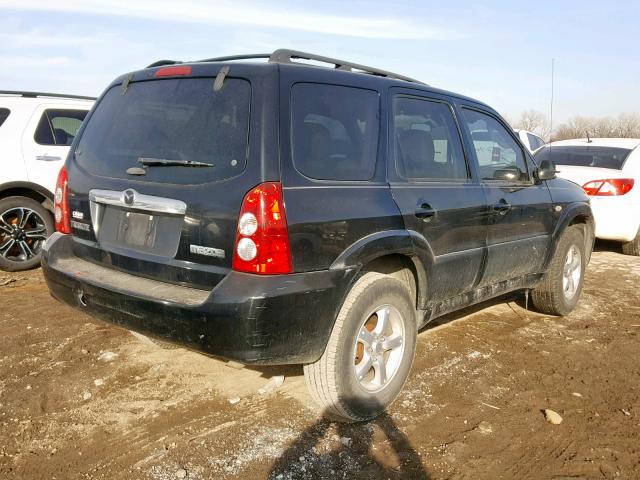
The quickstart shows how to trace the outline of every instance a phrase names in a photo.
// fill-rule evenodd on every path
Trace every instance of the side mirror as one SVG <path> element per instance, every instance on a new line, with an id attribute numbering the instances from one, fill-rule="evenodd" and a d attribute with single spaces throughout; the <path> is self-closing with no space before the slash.
<path id="1" fill-rule="evenodd" d="M 542 160 L 537 170 L 537 178 L 542 181 L 543 180 L 550 180 L 556 178 L 556 174 L 557 172 L 556 167 L 553 161 L 549 160 Z"/>

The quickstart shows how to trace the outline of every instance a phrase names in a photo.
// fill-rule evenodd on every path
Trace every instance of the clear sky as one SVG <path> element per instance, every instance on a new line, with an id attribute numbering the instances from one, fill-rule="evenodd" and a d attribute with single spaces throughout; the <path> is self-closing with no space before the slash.
<path id="1" fill-rule="evenodd" d="M 141 68 L 157 59 L 196 59 L 237 53 L 266 52 L 285 47 L 342 58 L 394 71 L 485 101 L 511 118 L 528 108 L 549 112 L 551 57 L 556 58 L 555 121 L 560 122 L 573 115 L 598 116 L 640 111 L 640 1 L 499 1 L 469 2 L 416 0 L 295 2 L 291 1 L 121 0 L 0 0 L 0 89 L 20 89 L 98 95 L 116 75 Z"/>

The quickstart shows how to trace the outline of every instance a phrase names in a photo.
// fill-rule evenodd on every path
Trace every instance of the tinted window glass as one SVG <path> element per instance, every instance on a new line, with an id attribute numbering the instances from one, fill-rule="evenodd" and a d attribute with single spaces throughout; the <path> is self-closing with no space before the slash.
<path id="1" fill-rule="evenodd" d="M 6 108 L 0 108 L 0 126 L 2 126 L 2 125 L 8 117 L 10 113 L 10 110 Z"/>
<path id="2" fill-rule="evenodd" d="M 537 149 L 544 145 L 544 141 L 539 137 L 531 134 L 527 134 L 528 139 L 530 147 L 532 151 Z"/>
<path id="3" fill-rule="evenodd" d="M 37 143 L 43 145 L 69 146 L 73 141 L 82 123 L 88 112 L 84 110 L 76 110 L 46 109 L 43 113 L 36 130 L 34 138 Z"/>
<path id="4" fill-rule="evenodd" d="M 492 116 L 473 110 L 463 109 L 465 120 L 472 138 L 479 166 L 480 177 L 485 180 L 528 181 L 529 177 L 527 171 L 523 152 L 520 146 L 505 127 Z"/>
<path id="5" fill-rule="evenodd" d="M 551 160 L 558 165 L 565 165 L 597 167 L 601 168 L 622 169 L 626 159 L 631 151 L 630 149 L 609 147 L 593 146 L 556 146 L 550 147 L 548 146 L 535 153 L 535 157 L 538 161 L 547 160 Z"/>
<path id="6" fill-rule="evenodd" d="M 127 178 L 126 170 L 131 167 L 141 167 L 139 159 L 187 160 L 213 164 L 213 167 L 149 166 L 145 176 L 136 177 L 141 181 L 185 184 L 206 182 L 232 177 L 242 172 L 245 168 L 248 148 L 249 116 L 251 91 L 249 82 L 239 79 L 227 78 L 221 91 L 213 91 L 213 78 L 188 78 L 184 79 L 168 79 L 131 83 L 123 96 L 121 86 L 115 86 L 106 93 L 89 120 L 78 145 L 76 161 L 92 173 L 103 176 Z"/>
<path id="7" fill-rule="evenodd" d="M 369 180 L 374 174 L 377 150 L 379 123 L 378 117 L 379 99 L 377 92 L 357 88 L 305 83 L 299 83 L 292 87 L 292 155 L 295 168 L 308 177 L 319 179 L 348 180 Z"/>
<path id="8" fill-rule="evenodd" d="M 394 101 L 394 124 L 396 163 L 399 173 L 404 177 L 416 179 L 463 179 L 468 178 L 468 173 L 461 142 L 452 112 L 449 106 L 444 103 L 404 97 L 396 97 Z"/>

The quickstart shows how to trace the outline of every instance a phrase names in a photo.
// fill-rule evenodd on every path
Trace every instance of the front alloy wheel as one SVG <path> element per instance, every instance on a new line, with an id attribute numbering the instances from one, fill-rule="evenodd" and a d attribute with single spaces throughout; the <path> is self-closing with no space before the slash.
<path id="1" fill-rule="evenodd" d="M 554 315 L 568 315 L 578 303 L 583 286 L 587 255 L 585 245 L 585 236 L 586 226 L 577 224 L 568 227 L 559 239 L 553 256 L 542 279 L 532 292 L 532 298 L 535 308 L 542 313 Z"/>
<path id="2" fill-rule="evenodd" d="M 571 300 L 576 295 L 582 274 L 582 263 L 580 251 L 576 245 L 572 245 L 568 250 L 563 271 L 563 291 L 566 299 Z"/>

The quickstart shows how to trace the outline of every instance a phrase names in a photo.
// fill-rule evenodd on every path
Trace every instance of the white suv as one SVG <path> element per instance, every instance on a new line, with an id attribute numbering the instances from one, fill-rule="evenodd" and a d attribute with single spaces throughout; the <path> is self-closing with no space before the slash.
<path id="1" fill-rule="evenodd" d="M 39 265 L 41 248 L 48 235 L 54 231 L 53 212 L 54 191 L 58 173 L 64 162 L 71 144 L 83 120 L 93 104 L 95 98 L 45 93 L 0 91 L 0 189 L 0 269 L 11 271 L 25 270 Z"/>

